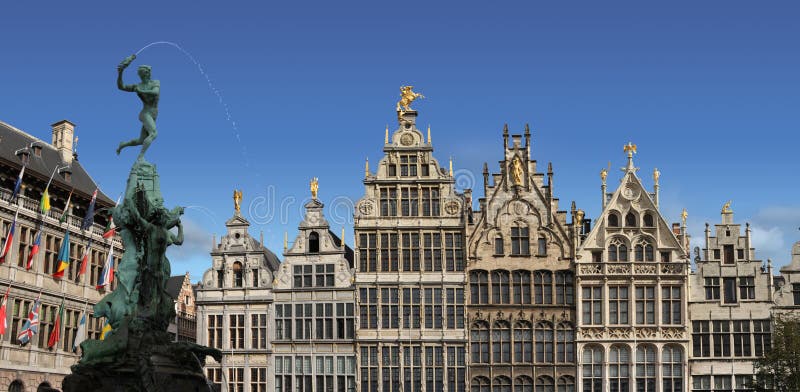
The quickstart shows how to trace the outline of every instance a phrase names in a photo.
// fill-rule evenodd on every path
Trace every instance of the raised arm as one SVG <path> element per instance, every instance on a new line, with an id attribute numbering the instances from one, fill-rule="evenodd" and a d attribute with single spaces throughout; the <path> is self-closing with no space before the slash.
<path id="1" fill-rule="evenodd" d="M 168 232 L 169 234 L 170 243 L 173 244 L 178 245 L 182 245 L 184 238 L 183 229 L 182 225 L 179 220 L 177 224 L 178 231 L 176 236 L 172 232 Z"/>
<path id="2" fill-rule="evenodd" d="M 117 84 L 118 89 L 125 91 L 132 92 L 134 91 L 135 85 L 124 85 L 123 80 L 123 74 L 124 70 L 128 67 L 135 57 L 135 54 L 124 59 L 117 67 L 118 71 Z"/>

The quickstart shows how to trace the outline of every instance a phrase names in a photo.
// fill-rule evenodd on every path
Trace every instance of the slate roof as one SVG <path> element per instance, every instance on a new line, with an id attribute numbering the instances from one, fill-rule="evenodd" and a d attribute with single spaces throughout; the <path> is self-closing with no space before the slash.
<path id="1" fill-rule="evenodd" d="M 170 296 L 173 300 L 177 300 L 181 291 L 185 277 L 185 275 L 178 275 L 176 276 L 171 276 L 168 280 L 166 286 L 166 291 Z"/>
<path id="2" fill-rule="evenodd" d="M 25 172 L 26 177 L 33 176 L 44 182 L 48 180 L 57 165 L 64 166 L 59 151 L 51 145 L 4 122 L 0 121 L 0 163 L 9 166 L 15 171 L 20 170 L 22 165 L 21 159 L 15 152 L 27 148 L 30 153 L 29 162 Z M 89 198 L 97 187 L 96 183 L 82 166 L 76 157 L 70 165 L 71 172 L 70 181 L 66 181 L 61 175 L 54 175 L 52 186 L 56 186 L 68 191 L 74 187 L 76 194 L 81 193 L 84 197 Z M 98 191 L 98 204 L 110 206 L 115 202 L 101 191 Z M 29 147 L 34 143 L 42 147 L 41 157 L 35 155 Z"/>

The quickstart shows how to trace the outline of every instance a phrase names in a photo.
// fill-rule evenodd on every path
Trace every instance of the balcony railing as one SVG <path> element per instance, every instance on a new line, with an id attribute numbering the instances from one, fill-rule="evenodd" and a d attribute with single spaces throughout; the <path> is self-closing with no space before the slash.
<path id="1" fill-rule="evenodd" d="M 687 265 L 679 262 L 604 262 L 602 263 L 578 264 L 578 276 L 607 276 L 611 275 L 638 276 L 679 276 L 685 274 Z"/>

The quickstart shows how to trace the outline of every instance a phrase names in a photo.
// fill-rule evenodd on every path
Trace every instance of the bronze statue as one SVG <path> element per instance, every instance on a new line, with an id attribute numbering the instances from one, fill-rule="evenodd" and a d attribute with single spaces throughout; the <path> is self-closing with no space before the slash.
<path id="1" fill-rule="evenodd" d="M 397 103 L 396 110 L 399 111 L 410 111 L 412 110 L 409 105 L 418 98 L 425 98 L 422 94 L 416 93 L 412 91 L 413 86 L 401 86 L 400 89 L 401 100 Z"/>
<path id="2" fill-rule="evenodd" d="M 139 115 L 142 126 L 139 137 L 119 144 L 116 153 L 119 155 L 122 149 L 129 146 L 143 146 L 137 158 L 142 159 L 145 153 L 157 135 L 156 125 L 155 122 L 158 115 L 158 104 L 160 93 L 160 81 L 151 79 L 151 67 L 147 65 L 139 65 L 137 72 L 141 79 L 141 83 L 132 85 L 124 85 L 123 80 L 123 72 L 137 56 L 131 55 L 123 60 L 117 67 L 118 71 L 117 86 L 119 90 L 130 92 L 136 92 L 144 105 Z"/>

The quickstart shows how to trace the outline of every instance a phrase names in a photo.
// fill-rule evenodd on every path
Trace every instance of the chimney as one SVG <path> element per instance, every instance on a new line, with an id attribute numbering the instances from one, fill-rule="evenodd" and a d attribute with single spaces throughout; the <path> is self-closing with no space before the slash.
<path id="1" fill-rule="evenodd" d="M 672 226 L 672 230 L 673 232 L 676 236 L 681 234 L 681 227 L 679 223 L 673 223 Z"/>
<path id="2" fill-rule="evenodd" d="M 74 131 L 75 125 L 67 120 L 62 120 L 51 125 L 52 129 L 52 144 L 58 151 L 61 157 L 61 162 L 66 163 L 71 163 L 73 159 L 73 147 Z"/>

